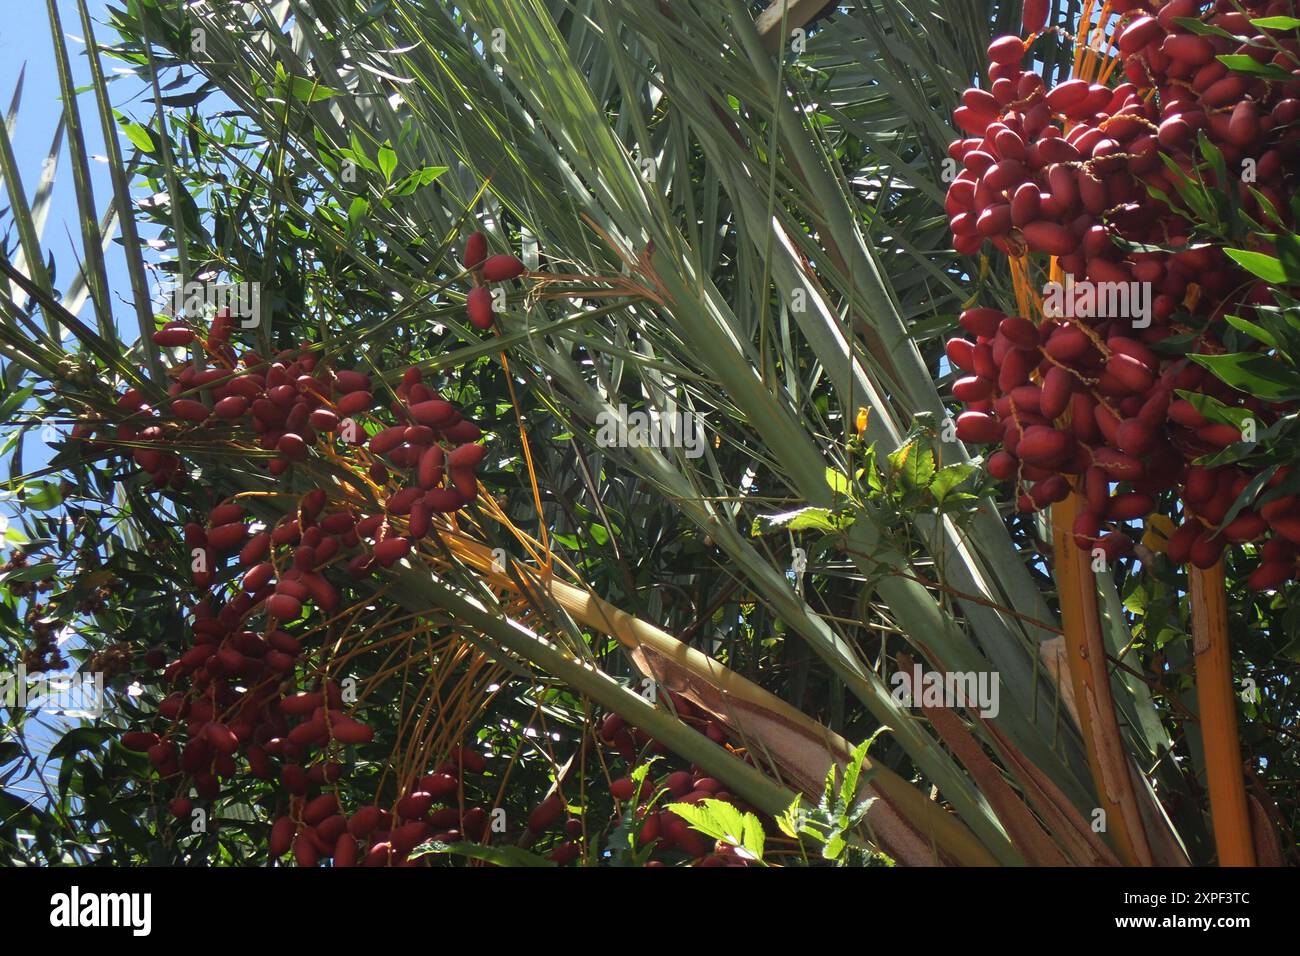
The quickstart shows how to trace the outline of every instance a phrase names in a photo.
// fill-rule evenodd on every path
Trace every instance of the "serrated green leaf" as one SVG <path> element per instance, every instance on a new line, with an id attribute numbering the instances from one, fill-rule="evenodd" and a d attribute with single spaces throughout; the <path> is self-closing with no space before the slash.
<path id="1" fill-rule="evenodd" d="M 796 796 L 787 809 L 774 819 L 779 829 L 787 836 L 793 839 L 798 838 L 798 822 L 800 814 L 801 798 Z"/>
<path id="2" fill-rule="evenodd" d="M 845 822 L 846 829 L 850 829 L 858 824 L 867 813 L 878 798 L 873 796 L 863 800 L 856 804 L 849 812 L 846 817 Z"/>
<path id="3" fill-rule="evenodd" d="M 668 805 L 667 809 L 677 814 L 691 827 L 716 841 L 720 841 L 749 854 L 756 860 L 761 861 L 764 849 L 764 838 L 761 821 L 753 814 L 744 814 L 732 804 L 711 798 L 707 798 L 694 804 L 676 803 Z M 797 807 L 797 800 L 792 809 Z"/>
<path id="4" fill-rule="evenodd" d="M 630 778 L 639 785 L 643 783 L 658 758 L 656 757 L 637 765 L 630 773 Z"/>
<path id="5" fill-rule="evenodd" d="M 933 454 L 929 448 L 922 447 L 918 441 L 913 441 L 904 445 L 888 456 L 888 460 L 895 475 L 905 490 L 913 490 L 926 488 L 936 472 Z"/>
<path id="6" fill-rule="evenodd" d="M 943 466 L 936 474 L 929 486 L 930 492 L 937 501 L 943 502 L 954 489 L 965 481 L 975 470 L 975 465 L 963 462 Z"/>
<path id="7" fill-rule="evenodd" d="M 852 523 L 852 517 L 837 514 L 828 508 L 809 507 L 779 514 L 756 516 L 751 528 L 751 536 L 757 537 L 777 531 L 784 530 L 792 531 L 815 530 L 830 532 L 840 531 Z"/>
<path id="8" fill-rule="evenodd" d="M 751 813 L 744 813 L 743 818 L 743 826 L 741 836 L 742 849 L 747 850 L 754 860 L 762 861 L 765 849 L 765 835 L 762 824 L 758 817 Z"/>
<path id="9" fill-rule="evenodd" d="M 833 813 L 836 797 L 837 766 L 833 762 L 828 770 L 818 810 L 829 816 Z"/>
<path id="10" fill-rule="evenodd" d="M 870 742 L 865 741 L 852 750 L 851 759 L 845 770 L 840 789 L 840 801 L 842 806 L 846 807 L 850 806 L 857 792 L 861 770 Z"/>
<path id="11" fill-rule="evenodd" d="M 719 832 L 717 838 L 722 839 L 734 844 L 739 844 L 744 827 L 744 821 L 742 812 L 732 804 L 722 801 L 706 799 L 700 802 L 705 804 L 712 815 Z"/>
<path id="12" fill-rule="evenodd" d="M 834 831 L 823 845 L 822 852 L 823 859 L 831 860 L 836 860 L 842 852 L 846 845 L 843 835 L 839 831 Z"/>
<path id="13" fill-rule="evenodd" d="M 825 472 L 827 483 L 835 493 L 847 496 L 850 492 L 851 488 L 851 483 L 848 477 L 834 468 L 828 467 Z"/>
<path id="14" fill-rule="evenodd" d="M 869 489 L 877 493 L 883 493 L 884 485 L 876 464 L 876 449 L 873 442 L 864 452 L 862 470 L 866 477 Z"/>

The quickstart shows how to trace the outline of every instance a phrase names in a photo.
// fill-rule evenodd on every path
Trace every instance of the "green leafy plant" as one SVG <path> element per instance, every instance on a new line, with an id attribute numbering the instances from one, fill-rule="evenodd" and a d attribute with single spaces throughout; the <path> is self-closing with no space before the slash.
<path id="1" fill-rule="evenodd" d="M 868 739 L 853 749 L 851 762 L 843 769 L 842 779 L 838 780 L 836 768 L 832 767 L 828 772 L 820 801 L 814 808 L 794 803 L 777 820 L 777 824 L 787 836 L 820 844 L 820 856 L 841 866 L 860 861 L 873 865 L 877 864 L 892 865 L 892 861 L 877 849 L 863 844 L 852 837 L 869 811 L 872 798 L 861 799 L 860 788 L 871 779 L 872 770 L 863 771 L 863 762 L 875 740 L 888 728 L 880 728 Z"/>

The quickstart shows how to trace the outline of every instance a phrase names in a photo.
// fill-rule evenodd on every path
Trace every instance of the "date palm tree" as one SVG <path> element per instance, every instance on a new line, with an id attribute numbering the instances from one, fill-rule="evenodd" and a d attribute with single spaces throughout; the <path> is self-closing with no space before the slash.
<path id="1" fill-rule="evenodd" d="M 306 338 L 395 380 L 411 364 L 475 398 L 499 461 L 481 514 L 440 528 L 440 546 L 389 577 L 383 591 L 418 627 L 445 629 L 494 676 L 551 700 L 580 741 L 589 704 L 619 714 L 768 815 L 821 796 L 828 770 L 852 763 L 852 744 L 887 726 L 865 763 L 858 796 L 872 800 L 857 839 L 905 864 L 1183 864 L 1215 857 L 1200 810 L 1201 747 L 1181 727 L 1188 687 L 1152 687 L 1133 627 L 1141 600 L 1178 602 L 1178 596 L 1104 573 L 1075 601 L 1049 528 L 1015 516 L 950 429 L 942 338 L 966 303 L 1015 305 L 1016 283 L 1006 265 L 953 253 L 943 210 L 950 111 L 982 71 L 989 37 L 1018 28 L 1020 4 L 1006 0 L 856 0 L 852 3 L 661 0 L 467 0 L 421 3 L 308 0 L 192 5 L 130 0 L 96 25 L 78 0 L 79 28 L 88 43 L 91 93 L 79 97 L 54 0 L 48 0 L 83 232 L 81 269 L 62 293 L 43 266 L 38 210 L 24 192 L 5 131 L 0 158 L 18 245 L 5 253 L 0 349 L 13 382 L 40 381 L 43 413 L 108 417 L 116 393 L 130 384 L 160 398 L 165 386 L 141 229 L 156 229 L 166 246 L 159 267 L 177 278 L 259 282 L 265 310 L 247 343 L 267 353 Z M 487 337 L 467 323 L 460 243 L 480 228 L 494 253 L 520 255 L 529 272 L 506 293 Z M 141 561 L 142 541 L 173 542 L 188 499 L 175 494 L 161 510 L 137 481 L 117 485 L 115 546 Z M 995 707 L 904 701 L 913 662 L 932 673 L 996 675 Z M 1091 605 L 1114 733 L 1096 730 L 1094 682 L 1073 683 L 1068 639 L 1080 601 Z M 255 465 L 220 448 L 184 449 L 223 496 L 267 487 Z M 701 425 L 703 444 L 607 442 L 601 433 L 627 434 L 638 413 Z M 153 116 L 115 115 L 103 64 L 116 60 L 151 83 Z M 106 216 L 91 193 L 85 126 L 102 125 L 114 187 Z M 672 691 L 726 730 L 730 748 L 695 732 L 649 687 Z M 70 445 L 50 464 L 93 486 L 105 463 Z M 454 723 L 471 727 L 493 703 L 487 680 L 463 678 L 470 692 Z M 103 248 L 120 230 L 131 288 L 110 290 Z M 1059 77 L 1072 70 L 1072 36 L 1064 29 L 1042 66 Z M 429 676 L 451 672 L 446 655 L 412 643 Z M 1098 769 L 1098 751 L 1126 778 L 1120 803 Z M 361 634 L 390 634 L 367 610 L 370 594 L 356 605 Z M 1080 3 L 1061 0 L 1052 22 L 1078 24 Z M 395 754 L 430 744 L 394 736 Z M 33 412 L 20 404 L 7 410 L 13 428 Z M 1256 844 L 1272 832 L 1258 804 Z M 15 487 L 42 479 L 18 470 Z"/>

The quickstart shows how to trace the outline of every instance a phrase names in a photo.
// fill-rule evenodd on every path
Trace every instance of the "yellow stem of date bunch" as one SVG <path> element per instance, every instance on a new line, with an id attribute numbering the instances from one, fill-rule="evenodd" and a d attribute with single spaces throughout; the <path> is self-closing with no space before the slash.
<path id="1" fill-rule="evenodd" d="M 1081 496 L 1076 491 L 1052 508 L 1055 577 L 1057 582 L 1069 672 L 1078 709 L 1079 721 L 1100 806 L 1105 811 L 1106 830 L 1120 859 L 1128 866 L 1152 866 L 1153 858 L 1140 813 L 1117 720 L 1097 600 L 1097 588 L 1089 554 L 1076 546 L 1071 529 L 1080 510 Z"/>
<path id="2" fill-rule="evenodd" d="M 1208 570 L 1189 567 L 1191 614 L 1197 692 L 1212 823 L 1220 866 L 1256 866 L 1256 861 L 1238 732 L 1236 700 L 1233 689 L 1227 622 L 1224 566 L 1221 560 Z"/>
<path id="3" fill-rule="evenodd" d="M 1152 866 L 1153 859 L 1130 774 L 1127 753 L 1120 734 L 1110 680 L 1090 555 L 1077 547 L 1073 539 L 1073 524 L 1081 509 L 1081 497 L 1074 490 L 1066 500 L 1053 506 L 1051 514 L 1054 544 L 1054 572 L 1058 588 L 1070 679 L 1078 711 L 1079 723 L 1101 809 L 1105 812 L 1106 829 L 1121 860 L 1128 866 Z M 1011 260 L 1011 271 L 1017 302 L 1023 314 L 1038 323 L 1043 320 L 1042 307 L 1029 262 L 1023 256 Z M 1063 282 L 1062 269 L 1053 257 L 1049 275 L 1052 282 Z"/>

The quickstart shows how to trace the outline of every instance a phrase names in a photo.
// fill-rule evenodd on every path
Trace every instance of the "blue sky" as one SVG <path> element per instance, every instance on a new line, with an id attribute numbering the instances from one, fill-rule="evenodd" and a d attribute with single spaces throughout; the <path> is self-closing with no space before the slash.
<path id="1" fill-rule="evenodd" d="M 20 74 L 24 76 L 23 91 L 12 138 L 23 187 L 30 202 L 37 187 L 57 127 L 61 109 L 60 92 L 45 4 L 36 0 L 19 0 L 4 3 L 4 19 L 0 26 L 0 110 L 7 111 Z M 56 286 L 67 288 L 79 258 L 80 231 L 66 138 L 58 157 L 53 198 L 42 239 L 44 249 L 56 260 Z M 78 87 L 88 86 L 89 77 L 78 9 L 73 0 L 57 0 Z M 123 77 L 109 84 L 114 104 L 130 114 L 147 115 L 145 85 L 133 77 Z M 108 253 L 107 260 L 115 312 L 134 321 L 133 311 L 122 302 L 130 288 L 121 251 L 115 246 Z M 79 98 L 88 153 L 98 158 L 104 155 L 103 137 L 92 94 L 84 91 Z M 107 164 L 99 160 L 91 163 L 97 213 L 101 217 L 112 194 Z M 39 431 L 32 431 L 24 443 L 24 465 L 31 469 L 49 457 Z M 111 43 L 116 35 L 101 25 L 107 16 L 105 0 L 87 0 L 96 27 L 96 40 L 102 44 Z M 44 733 L 31 734 L 33 744 L 47 746 L 68 725 L 65 718 L 43 715 Z M 28 798 L 40 795 L 39 783 L 30 779 L 6 787 Z M 12 520 L 14 513 L 10 502 L 0 502 L 0 514 Z M 107 58 L 102 60 L 106 74 L 112 75 L 117 63 Z M 0 188 L 0 207 L 8 207 L 7 186 Z M 50 780 L 57 772 L 57 766 L 48 767 L 45 776 Z M 82 308 L 83 319 L 90 313 L 89 303 Z M 7 216 L 0 225 L 11 226 Z"/>
<path id="2" fill-rule="evenodd" d="M 5 19 L 0 25 L 0 109 L 7 112 L 20 77 L 24 85 L 11 138 L 27 202 L 32 202 L 52 147 L 62 108 L 51 34 L 44 3 L 25 0 L 5 5 Z M 54 259 L 56 288 L 68 288 L 82 249 L 76 199 L 66 137 L 56 157 L 56 170 L 48 217 L 41 237 L 44 251 Z M 113 193 L 107 162 L 103 162 L 104 141 L 92 93 L 81 92 L 79 101 L 98 217 L 102 215 Z M 90 81 L 76 0 L 57 0 L 78 89 L 86 87 Z M 123 112 L 140 114 L 146 111 L 147 87 L 135 77 L 120 75 L 110 85 L 112 101 Z M 110 247 L 106 259 L 115 312 L 134 317 L 122 298 L 129 293 L 129 281 L 120 247 Z M 117 36 L 102 24 L 107 18 L 107 0 L 87 0 L 99 44 L 111 43 Z M 49 456 L 38 432 L 28 434 L 23 446 L 24 468 L 36 468 Z M 103 70 L 111 77 L 117 68 L 113 59 L 103 58 Z M 8 183 L 0 191 L 0 206 L 8 207 Z M 8 502 L 0 502 L 0 513 L 12 517 Z M 89 301 L 80 308 L 83 319 L 90 313 Z M 120 136 L 123 149 L 129 153 L 130 144 Z M 0 224 L 12 228 L 7 216 Z"/>
<path id="3" fill-rule="evenodd" d="M 61 107 L 59 86 L 45 4 L 34 0 L 5 3 L 5 18 L 0 27 L 0 102 L 6 111 L 20 75 L 25 68 L 24 88 L 13 137 L 15 153 L 29 201 L 34 192 L 57 127 Z M 52 252 L 61 275 L 60 287 L 66 287 L 75 259 L 69 255 L 80 246 L 75 198 L 66 143 L 59 155 L 53 202 L 43 238 L 47 252 Z M 72 0 L 57 0 L 79 88 L 89 83 L 77 5 Z M 104 154 L 103 139 L 92 96 L 88 91 L 79 97 L 89 154 L 99 156 Z M 131 76 L 110 83 L 114 105 L 139 114 L 145 87 Z M 112 193 L 107 164 L 98 160 L 91 165 L 96 202 L 101 215 Z M 87 0 L 96 28 L 96 39 L 101 43 L 110 43 L 116 36 L 102 24 L 107 17 L 105 0 Z M 116 297 L 128 286 L 121 256 L 113 251 L 109 255 L 110 279 Z M 104 69 L 110 76 L 115 68 L 114 60 L 104 59 Z"/>

